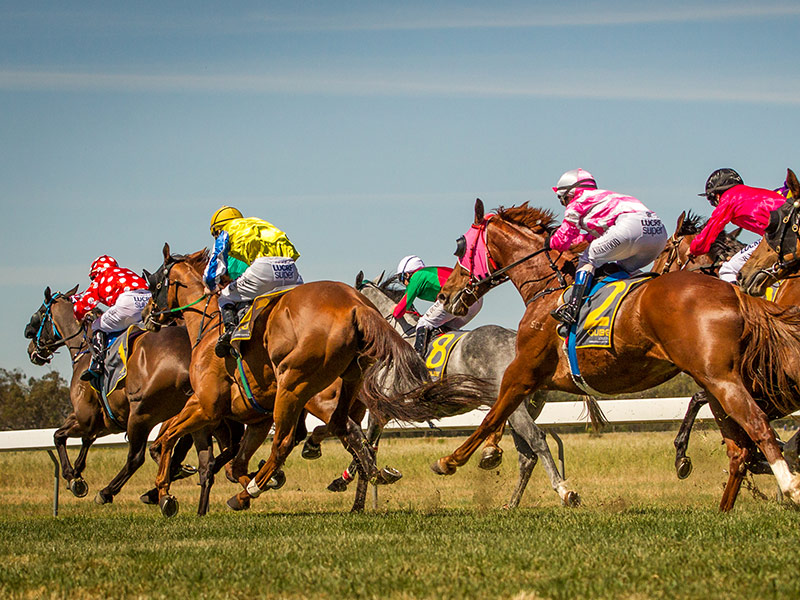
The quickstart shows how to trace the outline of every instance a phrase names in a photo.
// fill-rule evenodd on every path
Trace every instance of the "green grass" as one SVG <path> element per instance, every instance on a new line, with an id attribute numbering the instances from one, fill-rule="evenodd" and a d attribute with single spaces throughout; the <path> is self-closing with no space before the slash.
<path id="1" fill-rule="evenodd" d="M 562 508 L 538 467 L 519 511 L 499 510 L 514 486 L 516 462 L 512 444 L 506 440 L 506 461 L 496 472 L 481 472 L 472 461 L 451 478 L 438 478 L 428 470 L 429 462 L 455 448 L 459 439 L 385 439 L 380 462 L 399 467 L 406 476 L 394 486 L 380 489 L 378 510 L 355 516 L 348 513 L 352 495 L 326 492 L 324 486 L 348 461 L 336 443 L 326 443 L 322 460 L 307 463 L 293 453 L 287 466 L 288 483 L 282 490 L 263 494 L 245 514 L 224 511 L 223 503 L 238 487 L 221 480 L 215 488 L 211 514 L 201 519 L 193 515 L 197 489 L 192 481 L 179 482 L 172 488 L 182 502 L 180 515 L 168 521 L 136 499 L 150 485 L 155 468 L 148 462 L 110 506 L 98 507 L 90 499 L 122 463 L 122 450 L 97 449 L 91 454 L 86 474 L 93 491 L 82 500 L 63 493 L 60 517 L 49 516 L 52 480 L 46 453 L 13 453 L 0 456 L 0 596 L 14 598 L 167 598 L 713 598 L 800 598 L 797 545 L 800 513 L 774 501 L 774 481 L 763 475 L 753 481 L 769 499 L 743 491 L 734 512 L 722 516 L 717 510 L 727 460 L 717 432 L 697 432 L 690 449 L 696 468 L 689 480 L 678 481 L 672 468 L 671 433 L 637 433 L 565 436 L 570 481 L 583 497 L 581 509 Z"/>

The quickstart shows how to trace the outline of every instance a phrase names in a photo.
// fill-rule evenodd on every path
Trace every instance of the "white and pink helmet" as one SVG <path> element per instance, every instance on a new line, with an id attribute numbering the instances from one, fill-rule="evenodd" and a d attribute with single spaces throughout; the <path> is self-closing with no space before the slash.
<path id="1" fill-rule="evenodd" d="M 397 274 L 402 282 L 404 275 L 412 273 L 420 269 L 425 267 L 425 265 L 421 258 L 415 255 L 410 255 L 403 258 L 399 263 L 397 269 Z"/>
<path id="2" fill-rule="evenodd" d="M 89 277 L 92 280 L 101 272 L 109 268 L 119 267 L 117 261 L 113 258 L 107 255 L 101 255 L 92 263 L 90 268 Z"/>
<path id="3" fill-rule="evenodd" d="M 565 172 L 559 179 L 556 186 L 552 188 L 563 206 L 568 205 L 574 195 L 576 190 L 581 189 L 597 189 L 596 181 L 588 171 L 579 168 Z"/>

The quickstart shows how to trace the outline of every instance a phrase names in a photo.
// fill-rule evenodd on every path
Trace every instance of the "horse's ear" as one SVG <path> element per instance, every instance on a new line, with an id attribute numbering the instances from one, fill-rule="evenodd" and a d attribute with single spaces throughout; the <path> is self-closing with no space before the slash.
<path id="1" fill-rule="evenodd" d="M 480 198 L 476 198 L 475 205 L 475 224 L 479 224 L 483 221 L 484 217 L 484 204 Z"/>
<path id="2" fill-rule="evenodd" d="M 742 227 L 738 227 L 738 228 L 731 232 L 728 237 L 734 240 L 738 239 L 739 235 L 742 233 L 743 229 Z"/>
<path id="3" fill-rule="evenodd" d="M 795 200 L 800 199 L 800 183 L 796 175 L 791 169 L 787 169 L 787 175 L 786 182 Z"/>
<path id="4" fill-rule="evenodd" d="M 358 290 L 360 288 L 362 284 L 364 279 L 364 275 L 363 271 L 359 271 L 357 275 L 356 276 L 355 282 L 355 286 Z"/>
<path id="5" fill-rule="evenodd" d="M 384 269 L 379 276 L 374 282 L 376 285 L 380 285 L 383 281 L 385 276 L 386 271 Z"/>
<path id="6" fill-rule="evenodd" d="M 51 287 L 47 286 L 44 291 L 44 297 L 45 301 L 49 303 L 52 299 Z"/>
<path id="7" fill-rule="evenodd" d="M 682 227 L 686 217 L 686 211 L 683 211 L 678 218 L 676 225 L 676 232 L 680 231 Z"/>
<path id="8" fill-rule="evenodd" d="M 80 284 L 76 284 L 71 290 L 68 291 L 64 294 L 68 299 L 76 294 Z"/>
<path id="9" fill-rule="evenodd" d="M 165 263 L 167 262 L 171 255 L 170 250 L 169 243 L 165 242 L 162 252 Z"/>

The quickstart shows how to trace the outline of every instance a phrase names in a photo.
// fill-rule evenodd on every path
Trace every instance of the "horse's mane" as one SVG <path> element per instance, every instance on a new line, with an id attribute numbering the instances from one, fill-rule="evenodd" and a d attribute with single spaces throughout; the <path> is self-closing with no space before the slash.
<path id="1" fill-rule="evenodd" d="M 395 274 L 377 284 L 378 289 L 391 299 L 392 301 L 397 302 L 402 298 L 405 293 L 405 290 L 399 286 L 399 275 Z"/>
<path id="2" fill-rule="evenodd" d="M 681 226 L 676 233 L 677 236 L 696 235 L 704 228 L 708 220 L 701 215 L 694 213 L 690 210 L 684 220 Z"/>
<path id="3" fill-rule="evenodd" d="M 502 206 L 496 209 L 497 216 L 507 222 L 523 226 L 538 232 L 552 230 L 555 226 L 555 214 L 548 209 L 534 208 L 528 206 L 528 201 L 520 205 L 507 208 Z"/>
<path id="4" fill-rule="evenodd" d="M 187 262 L 193 269 L 199 271 L 201 274 L 204 270 L 205 266 L 208 262 L 210 253 L 208 249 L 206 248 L 190 254 L 180 254 L 174 253 L 170 255 L 170 262 Z"/>

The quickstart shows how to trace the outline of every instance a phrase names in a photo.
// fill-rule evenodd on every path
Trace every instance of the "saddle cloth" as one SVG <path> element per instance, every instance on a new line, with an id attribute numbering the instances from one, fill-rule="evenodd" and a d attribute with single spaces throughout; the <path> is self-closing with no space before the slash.
<path id="1" fill-rule="evenodd" d="M 615 318 L 619 307 L 623 299 L 632 289 L 654 277 L 654 273 L 631 276 L 624 271 L 618 271 L 608 276 L 604 277 L 595 283 L 581 307 L 576 325 L 576 348 L 586 348 L 595 347 L 604 348 L 611 347 L 611 343 Z M 567 337 L 570 329 L 564 324 L 560 324 L 557 329 L 559 337 L 564 341 Z"/>
<path id="2" fill-rule="evenodd" d="M 441 378 L 449 360 L 451 352 L 455 346 L 469 331 L 449 331 L 438 335 L 432 339 L 428 346 L 425 357 L 426 366 L 432 378 L 437 379 Z"/>
<path id="3" fill-rule="evenodd" d="M 261 313 L 284 294 L 299 286 L 293 285 L 271 291 L 256 298 L 253 303 L 241 319 L 231 338 L 231 343 L 236 345 L 238 350 L 238 344 L 242 341 L 251 339 L 252 333 L 252 326 Z"/>
<path id="4" fill-rule="evenodd" d="M 96 390 L 105 397 L 112 393 L 127 376 L 127 362 L 134 340 L 147 332 L 139 325 L 133 325 L 124 331 L 116 334 L 109 340 L 104 359 L 104 368 L 102 384 L 102 390 Z M 95 382 L 91 382 L 93 388 Z"/>

